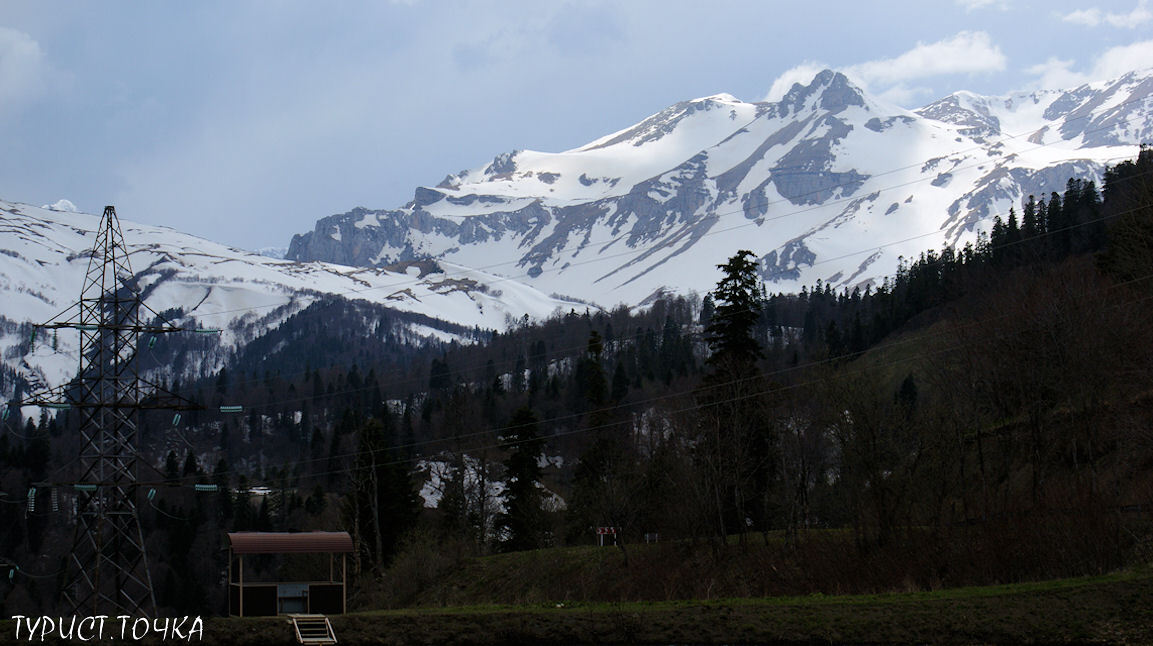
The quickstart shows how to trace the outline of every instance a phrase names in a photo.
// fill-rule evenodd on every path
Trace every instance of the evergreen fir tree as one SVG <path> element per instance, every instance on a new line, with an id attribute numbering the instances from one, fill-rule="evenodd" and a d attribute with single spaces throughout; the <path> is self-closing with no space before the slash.
<path id="1" fill-rule="evenodd" d="M 182 476 L 186 477 L 200 475 L 201 473 L 200 467 L 193 451 L 190 449 L 186 452 L 186 457 L 182 471 Z"/>
<path id="2" fill-rule="evenodd" d="M 1055 190 L 1050 196 L 1046 209 L 1045 225 L 1047 234 L 1046 239 L 1046 245 L 1050 258 L 1061 258 L 1067 253 L 1067 238 L 1068 232 L 1064 230 L 1067 224 L 1064 218 L 1060 195 Z"/>
<path id="3" fill-rule="evenodd" d="M 719 267 L 725 273 L 713 294 L 718 304 L 706 338 L 712 352 L 707 362 L 711 369 L 697 398 L 707 412 L 706 430 L 696 448 L 702 462 L 711 465 L 703 475 L 717 507 L 710 515 L 718 520 L 717 533 L 723 535 L 738 528 L 746 531 L 745 518 L 755 518 L 757 526 L 766 527 L 769 521 L 765 512 L 771 489 L 775 440 L 763 411 L 765 392 L 758 365 L 763 353 L 753 333 L 762 312 L 761 290 L 752 251 L 742 250 Z M 831 289 L 817 285 L 812 292 L 810 315 L 818 304 L 836 302 Z"/>
<path id="4" fill-rule="evenodd" d="M 1018 223 L 1016 214 L 1014 208 L 1010 206 L 1009 217 L 1006 224 L 1005 235 L 1005 257 L 1011 266 L 1016 265 L 1022 256 L 1022 251 L 1021 247 L 1022 235 Z"/>
<path id="5" fill-rule="evenodd" d="M 991 256 L 991 261 L 994 266 L 1003 266 L 1005 259 L 1006 227 L 1004 222 L 1000 215 L 995 216 L 989 239 L 989 249 Z"/>
<path id="6" fill-rule="evenodd" d="M 1084 241 L 1085 251 L 1098 251 L 1106 245 L 1107 233 L 1106 226 L 1102 216 L 1102 202 L 1101 197 L 1097 190 L 1095 182 L 1091 180 L 1082 184 L 1082 191 L 1079 197 L 1080 218 L 1084 231 Z"/>
<path id="7" fill-rule="evenodd" d="M 606 402 L 608 395 L 608 385 L 600 359 L 604 347 L 599 333 L 593 329 L 588 337 L 585 356 L 578 362 L 574 376 L 575 387 L 572 392 L 575 398 L 574 407 L 578 409 L 586 405 L 590 409 L 595 410 L 600 407 Z"/>
<path id="8" fill-rule="evenodd" d="M 1024 207 L 1022 216 L 1023 234 L 1026 239 L 1035 237 L 1038 233 L 1038 227 L 1037 218 L 1038 206 L 1034 196 L 1030 195 Z"/>
<path id="9" fill-rule="evenodd" d="M 545 519 L 541 504 L 541 495 L 538 487 L 541 471 L 538 460 L 544 444 L 539 437 L 537 416 L 529 407 L 523 407 L 515 411 L 506 431 L 501 436 L 502 447 L 509 453 L 504 463 L 507 478 L 506 511 L 498 521 L 504 532 L 503 548 L 510 551 L 536 548 L 541 546 L 545 527 Z"/>
<path id="10" fill-rule="evenodd" d="M 711 321 L 715 311 L 715 304 L 711 294 L 707 294 L 704 298 L 699 318 L 699 323 L 703 326 L 707 327 Z"/>
<path id="11" fill-rule="evenodd" d="M 419 508 L 416 492 L 405 465 L 394 460 L 390 448 L 395 442 L 395 430 L 391 414 L 382 419 L 370 418 L 357 428 L 357 459 L 353 469 L 351 496 L 346 502 L 346 512 L 358 534 L 357 538 L 363 554 L 377 571 L 386 566 L 397 548 L 402 536 L 415 521 Z"/>
<path id="12" fill-rule="evenodd" d="M 618 403 L 624 400 L 628 393 L 629 389 L 629 379 L 625 367 L 624 361 L 617 361 L 612 380 L 610 397 L 612 402 Z"/>
<path id="13" fill-rule="evenodd" d="M 1104 202 L 1101 208 L 1102 218 L 1107 218 L 1110 223 L 1108 231 L 1108 248 L 1102 259 L 1102 265 L 1112 274 L 1123 281 L 1146 277 L 1153 273 L 1153 227 L 1149 226 L 1153 219 L 1153 148 L 1143 146 L 1136 160 L 1124 162 L 1106 170 L 1104 185 Z M 1147 280 L 1137 283 L 1144 289 L 1149 289 Z"/>
<path id="14" fill-rule="evenodd" d="M 176 453 L 170 450 L 167 455 L 165 461 L 164 473 L 166 482 L 173 484 L 179 481 L 180 473 L 180 467 L 178 457 Z"/>
<path id="15" fill-rule="evenodd" d="M 1061 258 L 1076 252 L 1076 239 L 1079 234 L 1079 202 L 1081 190 L 1081 179 L 1069 178 L 1063 198 L 1060 219 L 1061 228 L 1054 234 L 1057 250 L 1057 257 Z"/>
<path id="16" fill-rule="evenodd" d="M 760 282 L 757 273 L 757 265 L 754 254 L 747 250 L 740 250 L 727 262 L 717 266 L 725 273 L 712 294 L 717 304 L 714 315 L 706 330 L 706 338 L 712 353 L 706 362 L 712 367 L 733 376 L 746 376 L 756 371 L 756 361 L 763 357 L 763 352 L 753 333 L 762 309 Z"/>
<path id="17" fill-rule="evenodd" d="M 468 510 L 467 497 L 465 489 L 466 471 L 467 466 L 462 453 L 454 452 L 452 461 L 446 464 L 440 475 L 441 490 L 437 508 L 441 515 L 440 522 L 440 530 L 447 538 L 467 539 L 474 538 L 471 534 L 468 522 Z"/>

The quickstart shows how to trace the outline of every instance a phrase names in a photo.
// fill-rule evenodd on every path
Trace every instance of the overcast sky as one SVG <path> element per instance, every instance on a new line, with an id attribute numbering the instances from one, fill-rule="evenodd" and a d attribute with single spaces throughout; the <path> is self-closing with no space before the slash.
<path id="1" fill-rule="evenodd" d="M 930 2 L 829 2 L 701 0 L 408 0 L 349 2 L 311 0 L 154 2 L 2 0 L 0 18 L 0 199 L 41 205 L 67 199 L 89 213 L 113 203 L 124 219 L 163 225 L 248 249 L 286 246 L 292 234 L 312 229 L 317 218 L 359 207 L 394 208 L 408 202 L 416 185 L 435 185 L 448 173 L 482 165 L 499 153 L 514 149 L 563 151 L 629 125 L 677 101 L 726 92 L 748 101 L 774 97 L 826 66 L 843 70 L 870 92 L 911 109 L 962 88 L 987 95 L 1040 87 L 1071 87 L 1153 64 L 1153 8 L 1137 0 L 1092 5 L 1050 0 L 945 0 Z"/>

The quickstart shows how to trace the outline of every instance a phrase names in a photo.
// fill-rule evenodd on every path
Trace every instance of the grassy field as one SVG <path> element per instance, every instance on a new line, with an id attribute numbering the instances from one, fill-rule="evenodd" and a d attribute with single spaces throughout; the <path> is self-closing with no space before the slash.
<path id="1" fill-rule="evenodd" d="M 535 644 L 622 644 L 789 643 L 793 644 L 934 643 L 973 644 L 996 643 L 1153 643 L 1153 572 L 1127 572 L 1100 577 L 1062 580 L 1039 583 L 957 589 L 935 592 L 875 595 L 785 597 L 754 599 L 603 604 L 541 604 L 517 607 L 467 607 L 363 613 L 343 618 L 336 625 L 342 643 L 445 644 Z"/>
<path id="2" fill-rule="evenodd" d="M 747 536 L 745 545 L 698 541 L 678 541 L 629 545 L 627 555 L 617 547 L 571 546 L 475 557 L 425 542 L 403 551 L 380 582 L 362 585 L 352 600 L 355 608 L 397 609 L 505 604 L 525 607 L 544 603 L 707 601 L 722 599 L 808 597 L 815 594 L 837 596 L 898 592 L 926 592 L 965 587 L 1057 579 L 1110 572 L 1125 564 L 1094 561 L 1053 538 L 1063 536 L 1049 525 L 1066 522 L 1062 516 L 993 527 L 957 528 L 949 536 L 920 532 L 882 548 L 858 549 L 849 530 L 806 530 L 803 539 L 788 544 L 779 533 L 770 534 L 766 542 L 759 534 Z M 1146 560 L 1135 552 L 1125 563 L 1141 563 Z"/>
<path id="3" fill-rule="evenodd" d="M 498 606 L 465 606 L 360 612 L 332 619 L 340 644 L 741 644 L 764 643 L 799 644 L 951 644 L 1056 643 L 1153 644 L 1153 569 L 1142 568 L 1101 576 L 1032 583 L 895 594 L 753 598 L 688 601 L 616 603 L 546 603 Z M 203 643 L 255 645 L 296 643 L 286 619 L 211 618 L 206 621 Z M 14 624 L 3 620 L 0 624 L 0 643 L 13 642 Z"/>

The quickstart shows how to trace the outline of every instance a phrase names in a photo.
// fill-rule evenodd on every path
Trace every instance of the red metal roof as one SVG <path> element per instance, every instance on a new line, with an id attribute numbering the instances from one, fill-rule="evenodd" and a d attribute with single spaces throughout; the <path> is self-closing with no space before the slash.
<path id="1" fill-rule="evenodd" d="M 227 534 L 232 551 L 237 554 L 298 553 L 344 553 L 353 551 L 353 542 L 348 532 L 317 532 L 239 532 Z"/>

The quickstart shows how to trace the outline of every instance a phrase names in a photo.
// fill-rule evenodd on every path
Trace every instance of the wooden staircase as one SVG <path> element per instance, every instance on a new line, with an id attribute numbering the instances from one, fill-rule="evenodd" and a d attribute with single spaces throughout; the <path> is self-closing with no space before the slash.
<path id="1" fill-rule="evenodd" d="M 309 614 L 295 614 L 290 615 L 298 642 L 302 644 L 333 644 L 337 643 L 330 621 L 325 615 Z"/>

